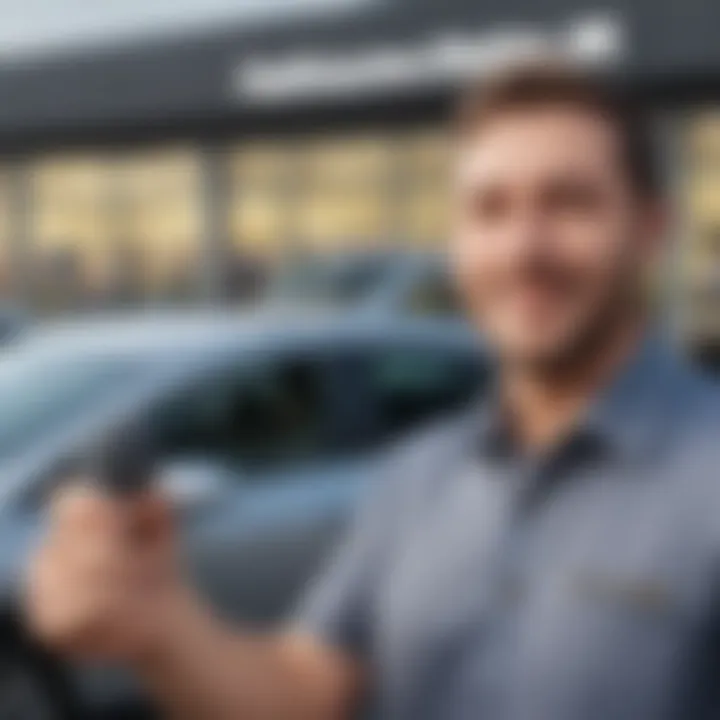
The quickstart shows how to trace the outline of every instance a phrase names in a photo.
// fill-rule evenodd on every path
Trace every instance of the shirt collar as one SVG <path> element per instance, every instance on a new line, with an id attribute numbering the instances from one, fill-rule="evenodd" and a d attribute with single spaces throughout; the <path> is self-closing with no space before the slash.
<path id="1" fill-rule="evenodd" d="M 629 456 L 642 456 L 658 447 L 673 416 L 673 404 L 676 400 L 683 375 L 682 363 L 673 350 L 671 342 L 658 330 L 647 333 L 632 356 L 604 389 L 600 390 L 571 435 L 573 440 L 591 441 L 592 446 Z M 506 458 L 514 454 L 513 443 L 500 411 L 497 386 L 492 386 L 481 407 L 475 436 L 483 456 L 489 459 Z"/>
<path id="2" fill-rule="evenodd" d="M 605 389 L 599 393 L 581 425 L 583 429 L 598 438 L 609 447 L 626 455 L 644 455 L 658 448 L 659 444 L 666 435 L 674 416 L 673 407 L 684 385 L 683 363 L 674 350 L 670 341 L 658 330 L 647 334 L 635 353 Z"/>

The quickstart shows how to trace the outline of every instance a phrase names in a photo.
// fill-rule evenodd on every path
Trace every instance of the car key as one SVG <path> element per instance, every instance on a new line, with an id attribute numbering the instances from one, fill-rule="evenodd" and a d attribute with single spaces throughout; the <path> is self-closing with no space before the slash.
<path id="1" fill-rule="evenodd" d="M 127 505 L 129 512 L 124 527 L 124 533 L 128 541 L 138 548 L 168 531 L 169 527 L 167 517 L 162 514 L 132 511 L 134 501 L 142 499 L 155 485 L 157 466 L 157 444 L 149 423 L 134 421 L 119 424 L 96 445 L 91 454 L 89 476 L 100 490 L 116 500 Z"/>
<path id="2" fill-rule="evenodd" d="M 149 424 L 135 420 L 117 426 L 91 449 L 88 467 L 90 476 L 105 491 L 114 496 L 125 498 L 134 496 L 150 488 L 153 480 L 156 463 L 156 446 Z"/>

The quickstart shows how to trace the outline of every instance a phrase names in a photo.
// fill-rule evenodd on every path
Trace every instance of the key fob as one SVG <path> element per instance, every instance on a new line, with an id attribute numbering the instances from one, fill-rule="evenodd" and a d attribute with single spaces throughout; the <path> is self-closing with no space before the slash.
<path id="1" fill-rule="evenodd" d="M 157 449 L 149 424 L 135 420 L 118 425 L 108 433 L 91 449 L 89 461 L 89 474 L 100 486 L 105 491 L 116 496 L 125 496 L 134 495 L 149 488 L 153 480 L 156 463 Z"/>

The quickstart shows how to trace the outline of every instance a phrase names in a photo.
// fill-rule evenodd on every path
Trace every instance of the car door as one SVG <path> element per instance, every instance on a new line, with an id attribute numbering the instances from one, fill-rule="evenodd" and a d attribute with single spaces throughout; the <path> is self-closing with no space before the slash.
<path id="1" fill-rule="evenodd" d="M 214 502 L 185 517 L 184 532 L 187 560 L 196 582 L 224 615 L 243 621 L 270 622 L 287 613 L 338 541 L 359 500 L 384 465 L 392 441 L 472 398 L 483 368 L 475 354 L 438 343 L 406 343 L 390 341 L 287 351 L 278 354 L 239 358 L 237 367 L 228 368 L 189 393 L 185 402 L 168 406 L 166 457 L 211 457 L 216 466 L 233 469 L 231 484 Z"/>
<path id="2" fill-rule="evenodd" d="M 301 385 L 316 387 L 315 393 L 304 393 L 303 421 L 279 432 L 267 429 L 263 441 L 271 454 L 261 457 L 259 465 L 252 463 L 254 444 L 241 455 L 248 489 L 236 512 L 229 510 L 221 521 L 215 516 L 201 544 L 203 560 L 198 564 L 206 585 L 215 588 L 214 596 L 221 598 L 225 612 L 242 619 L 270 622 L 287 613 L 340 540 L 347 523 L 364 494 L 385 471 L 395 441 L 475 400 L 487 379 L 487 365 L 471 344 L 443 341 L 442 337 L 406 340 L 391 337 L 367 341 L 346 342 L 311 356 L 291 356 L 291 375 L 273 374 L 274 398 L 289 396 L 296 383 L 288 380 L 301 369 L 309 375 Z M 309 444 L 292 440 L 304 422 L 305 430 L 299 434 L 307 438 L 307 427 L 323 427 Z"/>
<path id="3" fill-rule="evenodd" d="M 330 348 L 321 349 L 299 348 L 249 356 L 245 353 L 154 410 L 153 418 L 159 434 L 164 468 L 200 463 L 213 468 L 224 478 L 214 498 L 206 498 L 196 507 L 186 507 L 180 514 L 187 560 L 196 582 L 222 613 L 235 617 L 257 621 L 272 620 L 285 611 L 336 539 L 353 504 L 362 473 L 343 445 L 343 415 L 339 410 L 335 368 Z"/>

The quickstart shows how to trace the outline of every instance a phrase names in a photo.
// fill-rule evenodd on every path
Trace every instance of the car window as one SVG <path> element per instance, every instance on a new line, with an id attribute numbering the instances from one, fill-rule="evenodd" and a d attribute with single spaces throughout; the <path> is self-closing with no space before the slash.
<path id="1" fill-rule="evenodd" d="M 485 380 L 487 371 L 480 359 L 469 353 L 455 353 L 451 351 L 426 348 L 406 348 L 380 352 L 367 360 L 367 369 L 370 388 L 376 399 L 380 432 L 388 436 L 403 432 L 472 401 L 479 393 Z"/>
<path id="2" fill-rule="evenodd" d="M 250 368 L 247 364 L 208 379 L 161 406 L 157 412 L 156 425 L 160 439 L 160 453 L 166 457 L 211 456 L 247 467 L 260 465 L 264 466 L 314 458 L 325 450 L 325 408 L 321 364 L 308 360 L 288 360 L 262 363 Z"/>
<path id="3" fill-rule="evenodd" d="M 405 301 L 405 310 L 415 315 L 432 317 L 439 316 L 456 316 L 461 314 L 460 303 L 456 292 L 447 273 L 441 272 L 434 272 L 426 275 L 413 285 Z"/>

